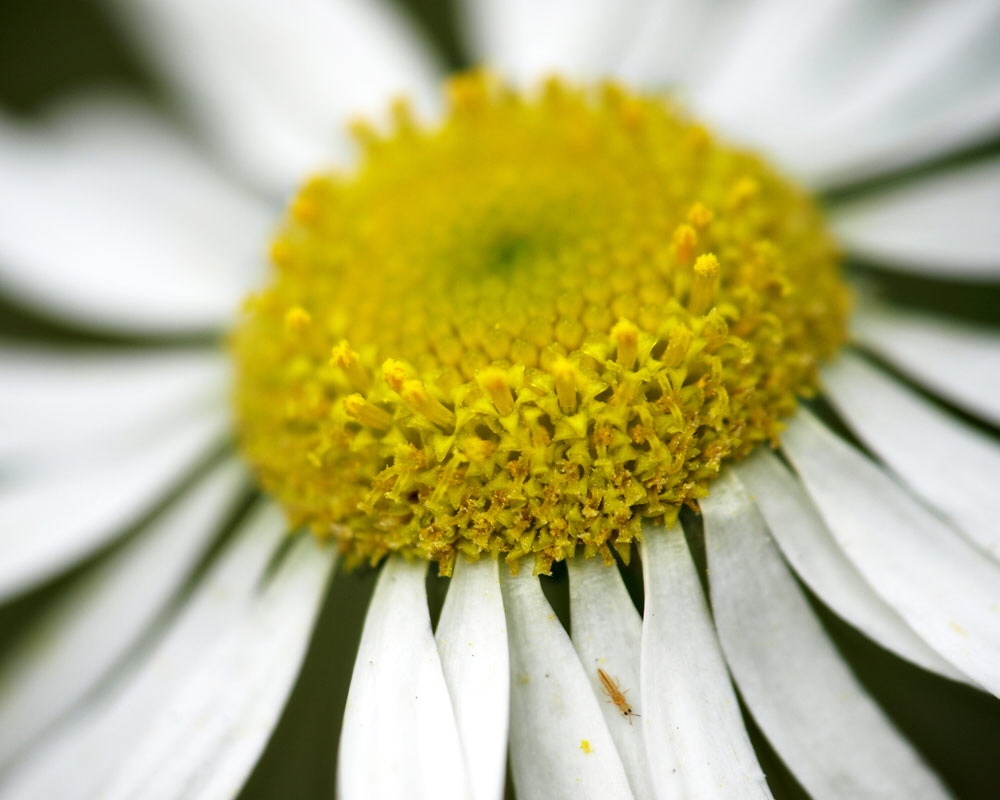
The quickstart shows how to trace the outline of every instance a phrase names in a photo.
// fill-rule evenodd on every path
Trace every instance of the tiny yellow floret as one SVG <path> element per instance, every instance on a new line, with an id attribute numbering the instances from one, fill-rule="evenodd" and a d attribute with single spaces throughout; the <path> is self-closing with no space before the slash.
<path id="1" fill-rule="evenodd" d="M 689 308 L 692 314 L 699 315 L 705 314 L 712 307 L 720 271 L 720 265 L 716 256 L 710 252 L 698 257 L 693 269 L 693 278 L 689 303 Z"/>
<path id="2" fill-rule="evenodd" d="M 386 124 L 353 123 L 360 158 L 355 170 L 312 176 L 292 202 L 271 248 L 271 283 L 247 301 L 231 343 L 237 374 L 235 402 L 240 444 L 260 483 L 283 507 L 293 528 L 305 526 L 343 551 L 346 565 L 375 564 L 392 553 L 435 561 L 447 575 L 458 558 L 503 557 L 513 570 L 526 559 L 539 574 L 578 552 L 614 564 L 614 551 L 626 560 L 647 519 L 673 525 L 682 506 L 697 504 L 724 463 L 779 439 L 783 420 L 816 385 L 818 366 L 844 342 L 848 303 L 835 248 L 814 202 L 755 156 L 722 146 L 661 97 L 633 93 L 614 83 L 580 88 L 553 77 L 533 91 L 518 92 L 487 73 L 475 71 L 448 82 L 443 119 L 425 127 L 404 100 L 394 102 Z"/>
<path id="3" fill-rule="evenodd" d="M 712 211 L 702 203 L 696 202 L 689 211 L 688 215 L 688 219 L 693 226 L 697 229 L 704 229 L 712 222 L 714 215 Z"/>
<path id="4" fill-rule="evenodd" d="M 286 329 L 293 332 L 298 332 L 303 330 L 311 323 L 311 316 L 308 311 L 298 306 L 294 306 L 286 311 L 284 319 Z"/>

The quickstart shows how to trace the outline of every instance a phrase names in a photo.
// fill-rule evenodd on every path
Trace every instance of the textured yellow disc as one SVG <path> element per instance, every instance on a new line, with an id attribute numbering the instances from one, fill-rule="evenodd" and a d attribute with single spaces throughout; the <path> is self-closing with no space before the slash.
<path id="1" fill-rule="evenodd" d="M 354 174 L 316 176 L 299 193 L 271 250 L 275 271 L 270 287 L 250 299 L 233 341 L 238 380 L 236 402 L 242 446 L 263 487 L 282 503 L 292 523 L 336 540 L 350 563 L 377 561 L 392 552 L 434 560 L 448 573 L 457 556 L 504 555 L 512 565 L 530 555 L 537 573 L 578 550 L 610 560 L 612 545 L 626 558 L 644 517 L 674 522 L 680 506 L 705 495 L 721 464 L 779 436 L 781 420 L 815 384 L 818 361 L 834 352 L 844 338 L 847 297 L 839 276 L 835 249 L 811 200 L 753 156 L 722 147 L 659 98 L 635 96 L 614 85 L 578 90 L 553 80 L 529 95 L 517 94 L 478 73 L 451 82 L 445 120 L 428 130 L 417 126 L 401 103 L 389 133 L 358 126 L 361 161 Z"/>

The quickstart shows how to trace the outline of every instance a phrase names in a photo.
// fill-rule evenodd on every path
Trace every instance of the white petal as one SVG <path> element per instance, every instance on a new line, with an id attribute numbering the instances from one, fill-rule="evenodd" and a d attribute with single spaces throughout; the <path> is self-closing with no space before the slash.
<path id="1" fill-rule="evenodd" d="M 647 752 L 656 755 L 650 761 L 658 797 L 770 798 L 771 794 L 750 743 L 716 635 L 699 579 L 679 524 L 669 530 L 649 526 L 644 530 L 642 550 L 645 593 L 642 644 L 642 694 L 644 701 L 643 723 Z"/>
<path id="2" fill-rule="evenodd" d="M 885 39 L 866 75 L 842 103 L 831 109 L 831 117 L 838 121 L 857 121 L 858 125 L 871 121 L 885 110 L 922 92 L 927 100 L 929 91 L 938 89 L 934 82 L 948 77 L 949 71 L 959 71 L 966 64 L 962 61 L 977 55 L 976 49 L 984 49 L 986 65 L 996 65 L 995 52 L 991 53 L 991 40 L 996 30 L 999 8 L 994 0 L 969 0 L 961 5 L 942 6 L 934 3 L 916 5 L 897 25 L 893 36 Z"/>
<path id="3" fill-rule="evenodd" d="M 861 200 L 836 207 L 831 216 L 833 228 L 843 246 L 853 255 L 875 262 L 881 267 L 951 278 L 1000 279 L 1000 227 L 996 223 L 996 209 L 1000 207 L 1000 158 L 953 169 L 941 175 L 910 182 L 901 187 L 867 195 Z"/>
<path id="4" fill-rule="evenodd" d="M 654 4 L 648 0 L 549 0 L 545 2 L 530 0 L 464 0 L 462 7 L 465 26 L 478 58 L 521 84 L 538 79 L 544 74 L 557 73 L 576 79 L 591 79 L 607 76 L 622 59 L 628 46 L 640 31 L 644 16 Z"/>
<path id="5" fill-rule="evenodd" d="M 0 601 L 13 596 L 69 567 L 122 533 L 170 489 L 210 448 L 221 440 L 227 421 L 223 413 L 205 411 L 144 441 L 131 442 L 127 450 L 98 460 L 89 471 L 78 469 L 56 470 L 6 485 L 0 493 L 0 526 L 4 555 L 0 563 Z"/>
<path id="6" fill-rule="evenodd" d="M 270 210 L 220 177 L 163 122 L 137 104 L 120 100 L 96 99 L 63 109 L 48 126 L 20 126 L 0 117 L 0 218 L 5 219 L 0 234 L 0 276 L 8 293 L 50 315 L 92 327 L 149 333 L 218 330 L 234 316 L 240 299 L 259 274 Z"/>
<path id="7" fill-rule="evenodd" d="M 725 53 L 733 36 L 740 28 L 749 5 L 735 0 L 655 0 L 637 28 L 637 35 L 628 48 L 616 73 L 629 83 L 654 91 L 661 91 L 665 88 L 687 90 L 705 80 L 718 65 L 720 53 Z"/>
<path id="8" fill-rule="evenodd" d="M 728 469 L 713 482 L 711 495 L 700 502 L 704 524 L 713 615 L 725 655 L 745 702 L 775 750 L 811 797 L 835 800 L 845 797 L 887 798 L 946 798 L 949 793 L 859 683 L 830 640 L 774 546 L 762 520 L 737 478 Z"/>
<path id="9" fill-rule="evenodd" d="M 502 797 L 504 792 L 509 719 L 510 679 L 507 630 L 496 559 L 482 558 L 476 562 L 457 561 L 435 635 L 443 672 L 454 711 L 472 795 L 475 800 L 489 800 Z"/>
<path id="10" fill-rule="evenodd" d="M 70 353 L 59 350 L 0 347 L 0 419 L 4 420 L 0 441 L 0 462 L 14 461 L 18 471 L 84 458 L 92 465 L 92 452 L 105 450 L 169 423 L 179 421 L 210 400 L 224 401 L 229 369 L 223 354 L 210 350 Z"/>
<path id="11" fill-rule="evenodd" d="M 606 567 L 599 559 L 575 558 L 567 562 L 570 579 L 570 612 L 572 641 L 598 698 L 603 699 L 602 710 L 636 798 L 655 798 L 640 720 L 643 706 L 640 690 L 640 668 L 642 619 L 632 602 L 617 566 Z M 627 699 L 636 715 L 635 724 L 623 725 L 623 713 L 609 700 L 597 672 L 598 668 L 603 669 L 627 694 Z"/>
<path id="12" fill-rule="evenodd" d="M 1000 494 L 997 490 L 997 481 L 1000 476 L 1000 443 L 941 410 L 852 353 L 845 352 L 823 372 L 825 394 L 852 429 L 918 495 L 945 515 L 973 540 L 995 558 L 1000 559 Z"/>
<path id="13" fill-rule="evenodd" d="M 434 107 L 438 70 L 416 33 L 391 5 L 375 0 L 288 0 L 279 4 L 268 0 L 115 0 L 114 4 L 141 40 L 146 54 L 151 56 L 223 156 L 267 189 L 287 194 L 305 175 L 349 154 L 347 121 L 356 116 L 382 112 L 394 96 L 408 95 L 423 109 Z"/>
<path id="14" fill-rule="evenodd" d="M 393 798 L 467 798 L 468 786 L 459 735 L 440 660 L 431 629 L 425 586 L 426 562 L 410 563 L 394 556 L 385 562 L 369 608 L 346 703 L 338 761 L 338 794 L 343 800 Z"/>
<path id="15" fill-rule="evenodd" d="M 239 623 L 284 532 L 284 521 L 276 506 L 264 505 L 251 514 L 243 523 L 194 591 L 166 632 L 149 650 L 115 675 L 114 684 L 57 726 L 37 747 L 29 751 L 0 782 L 0 797 L 21 800 L 46 800 L 56 797 L 66 800 L 87 800 L 100 795 L 111 775 L 121 765 L 123 757 L 181 687 L 207 650 Z"/>
<path id="16" fill-rule="evenodd" d="M 844 91 L 813 91 L 822 104 L 816 109 L 805 109 L 786 130 L 772 129 L 774 151 L 783 153 L 786 162 L 816 185 L 837 186 L 896 169 L 992 135 L 1000 118 L 1000 96 L 996 81 L 1000 69 L 995 42 L 1000 26 L 1000 9 L 994 0 L 972 0 L 961 4 L 910 4 L 890 27 L 858 56 L 841 58 L 841 63 L 858 64 L 851 81 L 840 81 Z"/>
<path id="17" fill-rule="evenodd" d="M 934 673 L 975 686 L 970 680 L 926 644 L 862 577 L 832 537 L 801 485 L 777 457 L 760 448 L 753 456 L 733 467 L 738 477 L 751 493 L 773 536 L 797 574 L 822 601 L 839 616 L 884 648 Z"/>
<path id="18" fill-rule="evenodd" d="M 845 18 L 852 18 L 860 11 L 870 10 L 873 5 L 862 0 L 816 0 L 806 3 L 789 0 L 765 0 L 749 4 L 722 52 L 717 51 L 710 54 L 719 64 L 696 90 L 693 101 L 698 113 L 713 122 L 728 123 L 736 131 L 739 127 L 759 122 L 762 115 L 784 115 L 783 125 L 801 124 L 801 119 L 790 112 L 789 101 L 799 100 L 800 83 L 809 80 L 813 93 L 822 88 L 825 76 L 815 74 L 818 68 L 826 66 L 824 56 L 833 47 L 843 47 L 840 28 Z M 840 72 L 844 73 L 844 65 L 839 63 Z"/>
<path id="19" fill-rule="evenodd" d="M 932 159 L 990 140 L 1000 127 L 1000 84 L 993 73 L 990 83 L 974 87 L 959 87 L 947 104 L 915 119 L 891 120 L 885 123 L 872 123 L 864 147 L 850 147 L 851 135 L 828 133 L 821 136 L 830 147 L 816 148 L 814 144 L 810 156 L 808 139 L 798 143 L 804 147 L 798 154 L 798 160 L 807 164 L 800 172 L 813 186 L 833 189 L 919 165 Z"/>
<path id="20" fill-rule="evenodd" d="M 871 310 L 859 309 L 852 319 L 852 334 L 865 346 L 941 397 L 996 425 L 1000 425 L 1000 332 L 930 315 L 886 309 Z"/>
<path id="21" fill-rule="evenodd" d="M 542 800 L 554 797 L 595 798 L 629 798 L 633 796 L 622 764 L 592 686 L 566 633 L 545 598 L 538 580 L 524 569 L 515 577 L 504 567 L 500 576 L 508 622 L 511 665 L 511 699 L 510 764 L 516 795 L 523 800 Z"/>
<path id="22" fill-rule="evenodd" d="M 925 508 L 870 461 L 827 430 L 803 408 L 793 418 L 783 436 L 783 446 L 838 543 L 866 579 L 927 643 L 987 690 L 1000 696 L 1000 567 Z"/>
<path id="23" fill-rule="evenodd" d="M 96 686 L 131 649 L 181 586 L 209 542 L 247 477 L 238 463 L 230 460 L 218 468 L 151 525 L 67 591 L 8 656 L 0 682 L 0 763 L 5 762 Z"/>
<path id="24" fill-rule="evenodd" d="M 139 740 L 126 753 L 120 772 L 107 794 L 107 798 L 211 798 L 236 796 L 255 764 L 279 718 L 298 674 L 335 558 L 308 536 L 295 544 L 265 588 L 235 626 L 206 657 Z"/>

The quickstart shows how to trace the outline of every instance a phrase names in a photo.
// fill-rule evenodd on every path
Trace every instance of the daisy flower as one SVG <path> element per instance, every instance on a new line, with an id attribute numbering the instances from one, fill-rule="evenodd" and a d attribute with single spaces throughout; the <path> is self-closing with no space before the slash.
<path id="1" fill-rule="evenodd" d="M 986 704 L 1000 693 L 1000 401 L 1000 333 L 986 324 L 905 304 L 911 286 L 993 288 L 1000 275 L 1000 166 L 995 157 L 941 161 L 990 140 L 1000 128 L 997 2 L 898 4 L 845 1 L 706 4 L 685 0 L 464 0 L 460 20 L 478 70 L 447 79 L 431 49 L 396 11 L 371 0 L 122 0 L 114 8 L 175 93 L 179 123 L 132 101 L 101 95 L 64 103 L 41 121 L 0 119 L 0 281 L 11 300 L 101 336 L 99 345 L 5 343 L 0 350 L 3 409 L 0 598 L 21 628 L 0 665 L 0 797 L 227 797 L 267 793 L 250 775 L 277 750 L 284 712 L 304 664 L 326 674 L 325 652 L 354 663 L 334 751 L 323 761 L 341 797 L 600 797 L 768 797 L 784 789 L 821 797 L 947 797 L 953 790 L 871 694 L 827 630 L 839 625 Z M 374 582 L 358 645 L 336 637 L 360 611 L 352 591 Z"/>

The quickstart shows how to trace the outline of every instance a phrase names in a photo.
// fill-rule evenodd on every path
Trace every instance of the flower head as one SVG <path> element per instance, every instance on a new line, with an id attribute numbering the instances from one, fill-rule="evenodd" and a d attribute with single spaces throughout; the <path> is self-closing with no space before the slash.
<path id="1" fill-rule="evenodd" d="M 0 667 L 0 797 L 221 797 L 256 791 L 301 710 L 341 736 L 314 764 L 343 797 L 501 797 L 508 768 L 517 797 L 769 797 L 787 776 L 813 797 L 937 797 L 980 788 L 900 730 L 828 636 L 840 624 L 922 670 L 934 694 L 960 696 L 996 718 L 1000 657 L 997 503 L 1000 343 L 995 330 L 904 308 L 881 297 L 892 270 L 996 283 L 1000 248 L 989 210 L 999 203 L 996 163 L 981 161 L 893 186 L 833 192 L 979 141 L 996 132 L 996 3 L 930 4 L 873 11 L 869 3 L 760 4 L 736 13 L 698 3 L 465 1 L 470 40 L 491 70 L 453 79 L 440 108 L 440 76 L 417 37 L 380 3 L 363 0 L 141 0 L 120 5 L 181 100 L 198 147 L 146 111 L 110 103 L 72 108 L 37 126 L 0 120 L 0 273 L 10 297 L 62 319 L 132 337 L 227 329 L 237 367 L 233 391 L 220 347 L 82 354 L 11 344 L 0 350 L 2 458 L 0 594 L 27 623 Z M 333 568 L 343 552 L 348 563 L 379 563 L 354 667 L 342 715 L 320 703 L 330 679 L 323 646 L 351 607 L 345 595 L 365 579 Z M 234 394 L 240 445 L 267 496 L 243 500 L 245 475 L 227 434 L 226 397 Z M 263 231 L 280 218 L 269 253 L 273 271 L 233 325 L 230 316 L 265 250 Z M 549 569 L 568 576 L 569 625 L 543 593 Z M 439 615 L 428 608 L 428 558 L 451 576 Z M 37 586 L 81 563 L 36 617 Z M 836 250 L 859 297 L 849 321 Z M 272 201 L 309 175 L 282 217 Z M 304 658 L 322 687 L 294 686 Z M 823 195 L 831 238 L 812 199 L 797 183 Z M 297 756 L 318 738 L 292 734 Z"/>
<path id="2" fill-rule="evenodd" d="M 239 371 L 237 409 L 243 447 L 263 486 L 283 503 L 293 524 L 337 540 L 351 563 L 377 563 L 389 553 L 435 560 L 450 575 L 457 556 L 503 555 L 513 565 L 530 555 L 539 574 L 581 548 L 611 564 L 611 546 L 627 559 L 644 519 L 675 523 L 680 506 L 702 497 L 724 460 L 742 458 L 763 441 L 777 442 L 780 420 L 794 409 L 795 395 L 813 390 L 819 362 L 843 341 L 846 304 L 833 245 L 811 203 L 752 156 L 721 147 L 658 99 L 635 96 L 613 83 L 594 90 L 573 89 L 554 79 L 526 97 L 475 73 L 452 80 L 446 121 L 430 130 L 418 129 L 400 105 L 394 130 L 382 137 L 365 128 L 364 155 L 355 175 L 314 177 L 300 192 L 272 249 L 278 271 L 269 288 L 251 298 L 233 344 Z"/>

